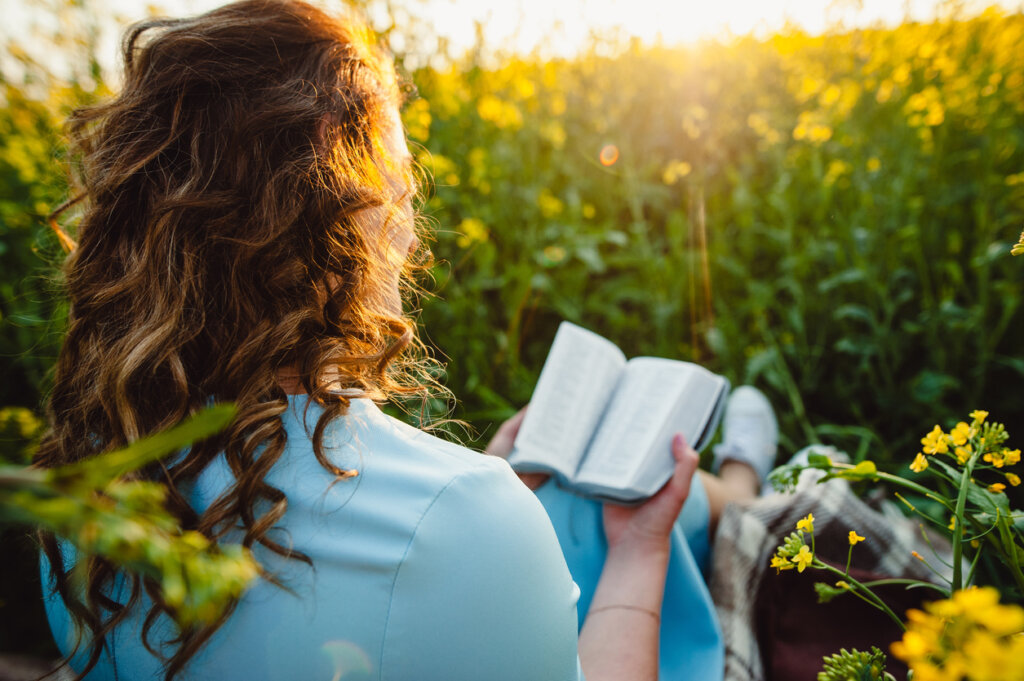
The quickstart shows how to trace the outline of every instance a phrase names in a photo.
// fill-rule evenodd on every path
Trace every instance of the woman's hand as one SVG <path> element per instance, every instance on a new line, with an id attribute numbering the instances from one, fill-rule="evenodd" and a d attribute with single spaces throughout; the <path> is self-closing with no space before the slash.
<path id="1" fill-rule="evenodd" d="M 676 463 L 673 476 L 659 492 L 639 506 L 630 507 L 608 504 L 604 505 L 604 526 L 610 552 L 621 547 L 631 547 L 639 550 L 652 549 L 667 549 L 670 534 L 674 524 L 689 493 L 691 483 L 699 461 L 697 453 L 688 446 L 680 434 L 676 434 L 672 441 L 672 453 Z"/>
<path id="2" fill-rule="evenodd" d="M 528 404 L 500 426 L 492 439 L 485 449 L 485 453 L 507 459 L 513 449 L 513 445 L 527 411 Z M 543 484 L 550 476 L 539 473 L 516 473 L 519 477 L 531 490 L 535 490 Z"/>
<path id="3" fill-rule="evenodd" d="M 698 460 L 696 453 L 688 447 L 680 435 L 675 435 L 671 446 L 676 465 L 671 479 L 658 493 L 639 506 L 629 507 L 604 504 L 604 524 L 608 545 L 606 559 L 579 638 L 579 655 L 586 677 L 595 681 L 630 679 L 634 681 L 656 681 L 658 675 L 660 616 L 670 552 L 670 535 L 689 491 Z"/>

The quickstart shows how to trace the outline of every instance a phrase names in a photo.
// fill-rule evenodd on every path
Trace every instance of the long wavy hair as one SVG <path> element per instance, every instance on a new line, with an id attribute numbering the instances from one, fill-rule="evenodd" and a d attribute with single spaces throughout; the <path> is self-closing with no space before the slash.
<path id="1" fill-rule="evenodd" d="M 168 509 L 187 527 L 216 540 L 236 526 L 244 527 L 243 543 L 307 562 L 308 557 L 272 540 L 268 532 L 284 515 L 288 499 L 264 479 L 284 450 L 286 435 L 280 417 L 289 404 L 279 376 L 287 370 L 324 410 L 311 436 L 318 463 L 341 479 L 355 475 L 332 464 L 322 446 L 326 424 L 345 413 L 353 394 L 384 400 L 400 394 L 430 394 L 437 388 L 412 324 L 395 303 L 397 287 L 409 288 L 416 257 L 399 271 L 386 243 L 398 227 L 411 229 L 412 172 L 387 152 L 403 90 L 389 58 L 358 19 L 335 17 L 297 0 L 246 0 L 190 19 L 144 21 L 128 29 L 123 45 L 125 72 L 122 92 L 108 102 L 76 111 L 68 123 L 78 191 L 68 203 L 82 206 L 76 233 L 62 236 L 71 249 L 63 275 L 71 309 L 48 406 L 50 427 L 38 450 L 37 466 L 52 467 L 83 460 L 168 427 L 214 401 L 234 401 L 239 416 L 222 434 L 134 475 L 166 485 Z M 56 589 L 89 641 L 89 657 L 79 679 L 96 666 L 107 636 L 147 592 L 153 604 L 144 622 L 143 643 L 156 656 L 150 630 L 162 613 L 172 614 L 152 581 L 128 575 L 128 603 L 109 596 L 118 569 L 106 559 L 85 556 L 86 589 L 73 588 L 56 537 L 42 536 Z M 222 452 L 236 481 L 205 511 L 197 514 L 179 490 Z M 231 613 L 215 623 L 179 630 L 173 655 L 163 658 L 166 679 L 174 677 Z"/>

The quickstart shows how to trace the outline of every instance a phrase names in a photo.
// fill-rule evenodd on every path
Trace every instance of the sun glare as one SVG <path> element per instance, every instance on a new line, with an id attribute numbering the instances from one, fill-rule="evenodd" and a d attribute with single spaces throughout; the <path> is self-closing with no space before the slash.
<path id="1" fill-rule="evenodd" d="M 548 54 L 569 55 L 602 38 L 638 38 L 647 43 L 680 44 L 751 33 L 766 34 L 792 24 L 814 35 L 838 24 L 852 27 L 881 23 L 894 26 L 905 19 L 930 20 L 951 4 L 942 0 L 728 0 L 667 3 L 661 0 L 521 0 L 514 2 L 496 0 L 425 0 L 419 11 L 430 18 L 434 29 L 449 39 L 454 47 L 471 47 L 476 33 L 476 22 L 482 24 L 488 44 L 526 52 L 536 49 Z M 972 13 L 992 4 L 1001 4 L 1011 9 L 1020 8 L 1020 0 L 969 0 L 959 3 L 965 12 Z"/>

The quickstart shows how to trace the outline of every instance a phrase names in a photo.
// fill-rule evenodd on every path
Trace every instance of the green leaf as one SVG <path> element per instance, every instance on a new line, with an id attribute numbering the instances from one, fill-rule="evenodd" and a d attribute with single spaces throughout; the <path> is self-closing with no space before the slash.
<path id="1" fill-rule="evenodd" d="M 1005 494 L 997 493 L 993 493 L 973 482 L 968 482 L 967 495 L 967 500 L 982 511 L 994 516 L 998 514 L 1002 518 L 1008 518 L 1010 514 L 1009 501 Z"/>
<path id="2" fill-rule="evenodd" d="M 808 455 L 808 465 L 813 468 L 830 469 L 832 466 L 832 461 L 828 456 L 818 453 L 812 453 Z"/>
<path id="3" fill-rule="evenodd" d="M 835 470 L 823 479 L 839 478 L 851 480 L 877 479 L 877 466 L 873 461 L 865 460 L 848 469 L 844 468 Z"/>
<path id="4" fill-rule="evenodd" d="M 818 603 L 828 603 L 836 597 L 847 592 L 847 588 L 833 586 L 823 582 L 817 582 L 813 584 L 818 597 Z"/>
<path id="5" fill-rule="evenodd" d="M 170 453 L 217 433 L 228 425 L 237 414 L 234 404 L 221 404 L 204 409 L 175 427 L 137 441 L 120 450 L 56 469 L 54 473 L 54 480 L 79 479 L 89 485 L 98 487 L 133 470 L 137 469 Z"/>

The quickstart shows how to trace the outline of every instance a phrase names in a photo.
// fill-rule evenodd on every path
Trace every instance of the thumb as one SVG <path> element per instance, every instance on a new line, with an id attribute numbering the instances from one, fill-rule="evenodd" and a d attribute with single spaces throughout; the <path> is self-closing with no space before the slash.
<path id="1" fill-rule="evenodd" d="M 689 493 L 692 481 L 699 464 L 699 457 L 696 451 L 687 444 L 682 434 L 678 433 L 672 439 L 671 448 L 676 463 L 673 475 L 668 484 L 671 489 L 685 501 Z"/>

